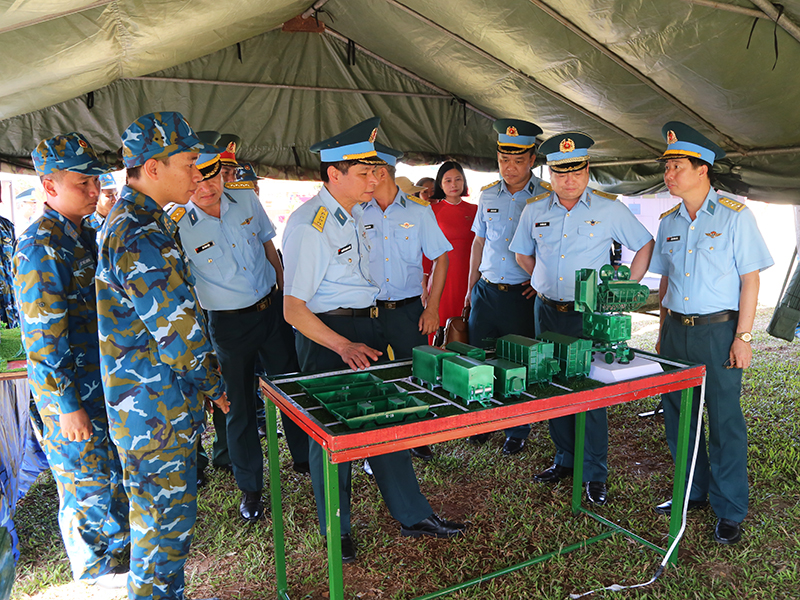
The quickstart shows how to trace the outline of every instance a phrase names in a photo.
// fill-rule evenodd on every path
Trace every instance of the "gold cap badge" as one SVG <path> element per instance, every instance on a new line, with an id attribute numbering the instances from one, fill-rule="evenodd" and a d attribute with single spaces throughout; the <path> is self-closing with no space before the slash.
<path id="1" fill-rule="evenodd" d="M 670 146 L 671 145 L 675 143 L 678 142 L 678 138 L 673 130 L 669 130 L 667 133 L 667 142 Z"/>
<path id="2" fill-rule="evenodd" d="M 575 144 L 573 140 L 568 137 L 560 142 L 559 147 L 559 151 L 562 153 L 567 153 L 571 152 L 575 150 Z"/>
<path id="3" fill-rule="evenodd" d="M 517 137 L 519 134 L 517 129 L 513 126 L 509 126 L 506 131 L 506 135 L 514 137 Z"/>
<path id="4" fill-rule="evenodd" d="M 372 131 L 369 138 L 369 143 L 374 143 L 377 135 L 377 128 L 376 128 L 372 130 Z"/>
<path id="5" fill-rule="evenodd" d="M 235 153 L 236 151 L 236 143 L 232 141 L 227 145 L 226 150 L 226 152 L 231 153 Z"/>

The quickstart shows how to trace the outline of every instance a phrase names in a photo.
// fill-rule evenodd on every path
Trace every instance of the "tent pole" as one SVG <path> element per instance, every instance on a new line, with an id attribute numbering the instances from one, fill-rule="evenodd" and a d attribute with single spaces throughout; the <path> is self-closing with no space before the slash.
<path id="1" fill-rule="evenodd" d="M 623 137 L 639 145 L 653 155 L 660 156 L 662 152 L 591 111 L 544 85 L 531 76 L 516 68 L 509 65 L 477 46 L 429 19 L 423 15 L 395 0 L 383 0 L 387 3 L 417 19 L 449 38 L 463 45 L 500 68 L 520 77 L 539 91 L 556 99 L 582 114 L 599 123 Z"/>
<path id="2" fill-rule="evenodd" d="M 3 34 L 53 20 L 79 13 L 110 4 L 116 0 L 101 0 L 75 9 L 47 15 L 39 18 L 26 21 L 4 28 L 0 28 L 0 34 Z"/>
<path id="3" fill-rule="evenodd" d="M 316 0 L 312 6 L 304 12 L 303 12 L 301 16 L 303 19 L 307 19 L 311 17 L 321 8 L 329 1 L 327 0 Z"/>
<path id="4" fill-rule="evenodd" d="M 796 40 L 800 42 L 800 27 L 796 24 L 784 13 L 780 13 L 773 3 L 768 0 L 749 0 L 762 10 L 770 19 L 774 21 L 790 35 Z"/>
<path id="5" fill-rule="evenodd" d="M 753 9 L 718 1 L 710 0 L 683 0 L 684 2 L 704 6 L 711 8 L 737 13 L 756 18 L 768 18 L 764 13 L 759 10 Z"/>

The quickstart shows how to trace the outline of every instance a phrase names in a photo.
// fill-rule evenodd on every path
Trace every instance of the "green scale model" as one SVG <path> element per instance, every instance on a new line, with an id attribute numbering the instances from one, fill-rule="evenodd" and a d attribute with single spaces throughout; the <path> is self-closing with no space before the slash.
<path id="1" fill-rule="evenodd" d="M 564 382 L 572 378 L 581 378 L 587 376 L 590 370 L 592 355 L 592 341 L 552 332 L 545 332 L 538 336 L 544 341 L 554 343 L 554 356 L 557 360 L 560 368 L 555 377 Z"/>
<path id="2" fill-rule="evenodd" d="M 494 370 L 492 366 L 465 356 L 455 356 L 445 358 L 442 363 L 442 386 L 453 398 L 457 397 L 465 400 L 468 407 L 471 402 L 477 402 L 486 407 L 490 405 L 493 397 L 494 381 Z"/>
<path id="3" fill-rule="evenodd" d="M 527 368 L 526 377 L 527 385 L 543 382 L 549 382 L 559 370 L 559 362 L 554 357 L 554 345 L 552 341 L 543 341 L 514 334 L 510 334 L 498 338 L 496 342 L 496 357 L 515 363 L 523 365 Z"/>

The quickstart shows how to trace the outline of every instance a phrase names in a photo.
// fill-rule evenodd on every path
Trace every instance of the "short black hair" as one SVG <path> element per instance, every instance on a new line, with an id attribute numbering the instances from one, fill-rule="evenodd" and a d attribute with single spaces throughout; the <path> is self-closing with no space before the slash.
<path id="1" fill-rule="evenodd" d="M 445 161 L 440 167 L 436 175 L 434 190 L 430 197 L 436 200 L 443 200 L 446 196 L 441 185 L 442 180 L 445 174 L 451 170 L 455 169 L 459 171 L 463 178 L 464 184 L 460 196 L 465 196 L 469 194 L 468 190 L 467 181 L 463 168 L 457 161 Z"/>
<path id="2" fill-rule="evenodd" d="M 716 178 L 713 171 L 713 166 L 708 162 L 698 158 L 694 157 L 687 157 L 695 170 L 702 166 L 707 166 L 707 174 L 710 182 L 713 183 L 715 182 Z"/>
<path id="3" fill-rule="evenodd" d="M 346 161 L 328 162 L 320 162 L 320 175 L 322 182 L 327 183 L 329 182 L 328 167 L 332 166 L 345 175 L 347 174 L 351 166 L 358 164 L 359 161 L 355 160 L 344 160 Z"/>

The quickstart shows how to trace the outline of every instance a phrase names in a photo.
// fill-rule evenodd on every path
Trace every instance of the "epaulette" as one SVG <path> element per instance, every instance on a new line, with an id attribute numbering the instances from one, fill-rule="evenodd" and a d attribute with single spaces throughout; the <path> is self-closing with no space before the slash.
<path id="1" fill-rule="evenodd" d="M 617 195 L 593 189 L 592 193 L 599 196 L 613 201 L 617 199 Z"/>
<path id="2" fill-rule="evenodd" d="M 540 181 L 539 185 L 543 188 L 551 192 L 553 191 L 552 187 L 550 183 L 545 181 Z"/>
<path id="3" fill-rule="evenodd" d="M 551 192 L 545 192 L 530 198 L 526 201 L 529 204 L 543 199 L 551 195 Z"/>
<path id="4" fill-rule="evenodd" d="M 677 205 L 666 211 L 660 215 L 659 220 L 660 220 L 676 211 L 680 208 L 681 204 L 682 203 L 678 203 Z"/>
<path id="5" fill-rule="evenodd" d="M 239 181 L 235 181 L 233 182 L 228 182 L 223 186 L 227 189 L 255 189 L 255 182 Z"/>
<path id="6" fill-rule="evenodd" d="M 502 181 L 500 180 L 498 180 L 494 182 L 489 184 L 482 187 L 480 191 L 482 192 L 488 189 L 497 185 Z"/>
<path id="7" fill-rule="evenodd" d="M 177 223 L 182 219 L 186 212 L 186 209 L 182 206 L 178 206 L 170 215 L 171 219 L 176 223 Z"/>
<path id="8" fill-rule="evenodd" d="M 430 206 L 430 202 L 424 200 L 414 195 L 406 194 L 407 199 L 412 201 L 425 207 Z"/>
<path id="9" fill-rule="evenodd" d="M 718 194 L 718 203 L 724 206 L 737 212 L 741 212 L 745 208 L 745 204 L 727 197 Z"/>
<path id="10" fill-rule="evenodd" d="M 327 209 L 323 205 L 317 211 L 312 222 L 312 226 L 320 232 L 322 232 L 327 218 L 329 213 Z"/>

